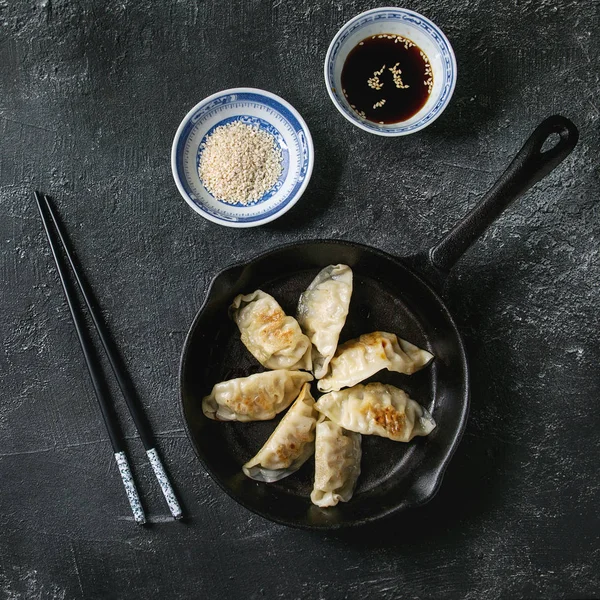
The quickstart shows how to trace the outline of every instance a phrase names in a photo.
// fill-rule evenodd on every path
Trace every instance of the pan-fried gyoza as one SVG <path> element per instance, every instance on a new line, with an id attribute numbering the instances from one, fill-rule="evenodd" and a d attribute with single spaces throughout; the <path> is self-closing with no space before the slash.
<path id="1" fill-rule="evenodd" d="M 243 378 L 234 379 L 216 384 L 209 395 L 203 398 L 202 409 L 205 416 L 213 420 L 246 422 L 272 419 L 291 404 L 298 395 L 304 383 L 313 380 L 312 375 L 306 372 L 285 370 L 277 370 L 256 374 Z"/>
<path id="2" fill-rule="evenodd" d="M 352 269 L 346 265 L 330 265 L 321 270 L 301 296 L 298 305 L 298 322 L 312 343 L 312 365 L 315 378 L 319 379 L 325 375 L 330 361 L 335 353 L 340 335 L 348 314 L 352 292 Z"/>
<path id="3" fill-rule="evenodd" d="M 361 435 L 350 431 L 339 426 L 321 414 L 316 427 L 315 458 L 315 472 L 314 485 L 311 495 L 311 502 L 320 507 L 329 507 L 337 505 L 339 501 L 348 502 L 352 497 L 361 468 Z"/>
<path id="4" fill-rule="evenodd" d="M 315 378 L 319 379 L 325 375 L 330 361 L 336 350 L 340 333 L 344 325 L 349 308 L 352 293 L 353 281 L 352 270 L 346 265 L 339 264 L 328 266 L 321 270 L 301 296 L 298 304 L 297 319 L 303 331 L 312 342 L 312 365 Z"/>
<path id="5" fill-rule="evenodd" d="M 372 333 L 362 335 L 357 339 L 351 340 L 339 346 L 329 365 L 329 370 L 326 376 L 319 380 L 318 389 L 323 392 L 336 391 L 359 383 L 383 369 L 410 375 L 427 365 L 434 357 L 430 353 L 391 333 L 377 331 Z"/>
<path id="6" fill-rule="evenodd" d="M 435 421 L 427 410 L 408 396 L 406 392 L 391 385 L 379 383 L 369 383 L 338 391 L 331 392 L 322 396 L 317 402 L 316 409 L 338 425 L 352 431 L 366 435 L 377 435 L 395 441 L 408 442 L 416 436 L 426 436 L 436 427 Z"/>
<path id="7" fill-rule="evenodd" d="M 305 383 L 298 397 L 258 453 L 243 466 L 243 471 L 249 478 L 268 483 L 277 481 L 297 471 L 314 453 L 314 443 L 317 412 L 315 408 L 315 401 L 310 392 L 310 383 Z"/>
<path id="8" fill-rule="evenodd" d="M 242 342 L 251 353 L 264 367 L 270 369 L 311 370 L 311 343 L 308 337 L 302 333 L 300 326 L 294 317 L 287 316 L 276 300 L 270 295 L 260 290 L 247 295 L 238 295 L 234 300 L 230 308 L 230 314 L 240 330 Z"/>

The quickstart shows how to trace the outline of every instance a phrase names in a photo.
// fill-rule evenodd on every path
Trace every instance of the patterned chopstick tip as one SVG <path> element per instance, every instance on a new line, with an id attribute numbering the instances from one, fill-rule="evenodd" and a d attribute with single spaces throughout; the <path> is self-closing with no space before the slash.
<path id="1" fill-rule="evenodd" d="M 145 524 L 146 522 L 145 514 L 139 496 L 125 453 L 123 451 L 115 453 L 115 457 L 117 464 L 126 492 L 135 522 L 139 524 Z"/>
<path id="2" fill-rule="evenodd" d="M 171 513 L 175 519 L 180 519 L 184 516 L 180 505 L 175 495 L 174 491 L 155 447 L 147 451 L 147 455 L 151 464 L 162 491 Z"/>

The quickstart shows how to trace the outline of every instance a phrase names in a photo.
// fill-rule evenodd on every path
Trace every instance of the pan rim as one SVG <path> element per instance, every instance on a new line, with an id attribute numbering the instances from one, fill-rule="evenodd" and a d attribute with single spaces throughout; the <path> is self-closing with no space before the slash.
<path id="1" fill-rule="evenodd" d="M 231 498 L 246 509 L 272 522 L 298 529 L 314 531 L 331 531 L 365 526 L 388 518 L 405 510 L 422 506 L 434 498 L 441 485 L 448 466 L 462 439 L 468 418 L 470 406 L 470 377 L 468 360 L 463 339 L 451 314 L 443 300 L 427 279 L 400 258 L 368 245 L 341 239 L 312 239 L 286 243 L 257 254 L 243 261 L 239 261 L 220 270 L 213 276 L 206 290 L 202 304 L 196 312 L 186 335 L 180 357 L 178 376 L 179 400 L 179 407 L 184 429 L 196 456 L 213 481 Z M 285 519 L 268 513 L 248 504 L 229 489 L 199 452 L 185 414 L 184 401 L 184 371 L 189 347 L 201 316 L 206 307 L 215 283 L 219 277 L 228 271 L 243 267 L 287 249 L 316 244 L 339 245 L 352 247 L 380 256 L 397 264 L 402 268 L 408 270 L 432 295 L 438 303 L 454 333 L 458 344 L 458 353 L 464 374 L 463 386 L 465 391 L 461 418 L 456 433 L 438 465 L 427 474 L 434 483 L 428 488 L 427 492 L 408 504 L 394 506 L 372 515 L 337 523 L 310 524 Z"/>

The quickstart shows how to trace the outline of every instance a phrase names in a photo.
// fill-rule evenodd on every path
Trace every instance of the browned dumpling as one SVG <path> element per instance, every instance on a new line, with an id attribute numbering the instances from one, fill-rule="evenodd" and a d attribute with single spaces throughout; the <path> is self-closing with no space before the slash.
<path id="1" fill-rule="evenodd" d="M 263 366 L 269 369 L 311 370 L 311 343 L 307 336 L 303 334 L 299 324 L 295 318 L 286 315 L 282 308 L 274 298 L 260 289 L 248 295 L 238 295 L 234 300 L 230 308 L 230 314 L 240 331 L 242 341 L 246 347 Z"/>
<path id="2" fill-rule="evenodd" d="M 305 383 L 298 397 L 258 453 L 243 466 L 243 472 L 249 477 L 256 480 L 269 483 L 280 480 L 295 472 L 313 455 L 317 412 L 315 408 L 315 401 L 310 392 L 310 383 Z"/>
<path id="3" fill-rule="evenodd" d="M 329 507 L 337 505 L 340 501 L 347 502 L 351 499 L 361 470 L 360 464 L 362 455 L 360 434 L 346 430 L 321 414 L 316 427 L 315 458 L 315 474 L 314 485 L 310 500 L 319 507 Z"/>
<path id="4" fill-rule="evenodd" d="M 239 421 L 246 422 L 272 419 L 280 412 L 286 409 L 298 395 L 304 383 L 313 380 L 312 374 L 300 371 L 276 370 L 257 374 L 242 378 L 234 379 L 219 383 L 214 386 L 210 394 L 203 399 L 202 404 L 203 413 L 210 419 L 224 421 Z"/>
<path id="5" fill-rule="evenodd" d="M 312 343 L 312 366 L 315 379 L 321 379 L 327 372 L 328 366 L 337 348 L 340 333 L 345 323 L 349 308 L 353 286 L 353 274 L 349 266 L 341 264 L 327 266 L 320 271 L 300 298 L 297 313 L 297 319 L 303 331 L 309 338 Z"/>
<path id="6" fill-rule="evenodd" d="M 331 392 L 320 397 L 316 406 L 318 411 L 326 416 L 338 425 L 352 431 L 366 435 L 376 435 L 396 441 L 407 442 L 416 436 L 426 436 L 435 428 L 436 424 L 430 413 L 402 390 L 391 385 L 379 383 L 369 383 L 338 391 Z"/>
<path id="7" fill-rule="evenodd" d="M 432 354 L 402 339 L 391 333 L 377 331 L 372 333 L 362 335 L 357 339 L 351 340 L 339 346 L 329 365 L 329 373 L 318 382 L 318 389 L 323 392 L 336 391 L 346 387 L 350 387 L 368 378 L 383 369 L 410 375 L 424 367 L 434 358 Z"/>

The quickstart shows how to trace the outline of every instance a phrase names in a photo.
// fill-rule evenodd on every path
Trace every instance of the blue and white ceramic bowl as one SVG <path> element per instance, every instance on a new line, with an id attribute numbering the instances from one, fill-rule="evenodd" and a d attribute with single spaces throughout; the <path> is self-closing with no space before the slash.
<path id="1" fill-rule="evenodd" d="M 297 111 L 286 101 L 272 93 L 254 88 L 235 88 L 219 92 L 208 97 L 195 106 L 184 118 L 178 129 L 173 142 L 171 157 L 172 172 L 179 191 L 188 204 L 197 212 L 210 221 L 230 227 L 253 227 L 272 221 L 288 211 L 300 198 L 311 177 L 314 160 L 314 149 L 312 139 L 306 123 Z M 201 181 L 198 172 L 203 143 L 215 128 L 237 120 L 252 125 L 257 125 L 274 136 L 283 156 L 282 172 L 275 186 L 256 202 L 248 205 L 237 204 L 233 205 L 218 200 L 210 194 Z"/>
<path id="2" fill-rule="evenodd" d="M 325 81 L 328 92 L 334 104 L 345 118 L 358 127 L 374 134 L 385 136 L 395 136 L 406 135 L 421 130 L 438 118 L 448 104 L 454 91 L 457 75 L 457 68 L 455 56 L 449 41 L 440 29 L 427 18 L 411 10 L 391 7 L 386 7 L 366 11 L 347 22 L 338 32 L 331 42 L 326 56 L 324 68 Z M 344 63 L 349 53 L 359 42 L 368 37 L 383 33 L 396 34 L 410 39 L 425 52 L 432 66 L 434 84 L 428 100 L 421 110 L 408 120 L 391 124 L 378 124 L 367 120 L 358 115 L 350 106 L 342 92 L 341 75 Z"/>

